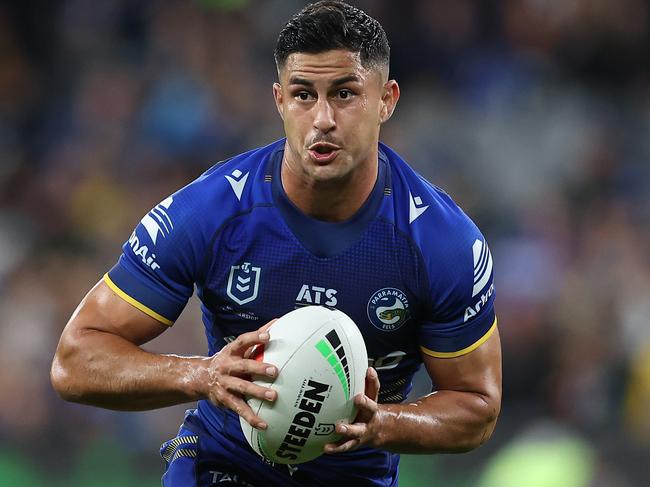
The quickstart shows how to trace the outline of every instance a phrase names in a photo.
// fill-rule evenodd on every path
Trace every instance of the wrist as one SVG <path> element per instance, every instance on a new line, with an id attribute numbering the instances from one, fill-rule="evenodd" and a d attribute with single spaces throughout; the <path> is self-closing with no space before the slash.
<path id="1" fill-rule="evenodd" d="M 175 372 L 178 380 L 178 387 L 181 393 L 190 401 L 196 401 L 208 398 L 209 384 L 209 371 L 210 357 L 182 357 L 174 356 L 175 360 L 181 362 L 174 365 Z"/>
<path id="2" fill-rule="evenodd" d="M 370 440 L 369 442 L 371 447 L 378 449 L 386 449 L 386 446 L 389 435 L 392 412 L 391 412 L 386 405 L 378 404 L 376 413 L 373 416 L 368 425 Z"/>

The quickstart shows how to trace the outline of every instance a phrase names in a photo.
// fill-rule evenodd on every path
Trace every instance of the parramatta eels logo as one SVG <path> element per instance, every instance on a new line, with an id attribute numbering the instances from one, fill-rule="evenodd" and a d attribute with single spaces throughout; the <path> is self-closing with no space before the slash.
<path id="1" fill-rule="evenodd" d="M 398 289 L 394 288 L 384 288 L 375 292 L 370 299 L 367 306 L 367 314 L 372 324 L 377 328 L 383 331 L 394 331 L 401 327 L 410 317 L 409 304 L 405 293 Z"/>

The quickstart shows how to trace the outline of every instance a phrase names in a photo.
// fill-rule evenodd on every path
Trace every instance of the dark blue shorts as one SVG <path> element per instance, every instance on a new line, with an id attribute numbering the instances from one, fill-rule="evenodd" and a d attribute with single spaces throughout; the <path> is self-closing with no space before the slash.
<path id="1" fill-rule="evenodd" d="M 221 427 L 215 431 L 214 424 L 208 425 L 198 410 L 189 410 L 177 436 L 161 445 L 160 453 L 165 461 L 166 470 L 162 478 L 162 487 L 200 487 L 215 486 L 268 487 L 292 487 L 347 485 L 361 486 L 397 486 L 398 474 L 397 467 L 399 455 L 367 449 L 339 455 L 324 455 L 312 461 L 293 466 L 274 464 L 264 460 L 249 447 L 241 432 L 238 417 L 230 412 L 223 412 Z"/>

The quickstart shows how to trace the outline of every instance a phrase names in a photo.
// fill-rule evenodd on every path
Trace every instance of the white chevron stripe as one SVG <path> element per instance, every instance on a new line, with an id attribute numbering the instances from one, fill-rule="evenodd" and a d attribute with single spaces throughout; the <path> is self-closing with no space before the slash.
<path id="1" fill-rule="evenodd" d="M 472 298 L 481 292 L 481 291 L 486 285 L 490 278 L 492 274 L 492 270 L 493 264 L 492 257 L 488 249 L 488 255 L 486 268 L 484 270 L 479 280 L 474 284 L 472 294 Z"/>
<path id="2" fill-rule="evenodd" d="M 141 221 L 155 246 L 157 239 L 159 233 L 165 236 L 165 234 L 169 234 L 173 228 L 172 222 L 166 211 L 171 205 L 173 201 L 173 197 L 170 196 L 154 207 L 148 214 L 144 216 Z"/>
<path id="3" fill-rule="evenodd" d="M 475 284 L 481 277 L 485 271 L 486 267 L 487 267 L 490 255 L 487 245 L 484 246 L 483 256 L 479 265 L 475 268 L 474 277 Z"/>
<path id="4" fill-rule="evenodd" d="M 158 220 L 166 232 L 169 233 L 171 230 L 168 226 L 166 221 L 162 219 L 155 210 L 155 209 L 150 212 L 151 216 L 152 215 Z"/>
<path id="5" fill-rule="evenodd" d="M 164 207 L 162 207 L 159 203 L 154 209 L 158 215 L 159 214 L 165 218 L 165 219 L 171 228 L 173 229 L 173 224 L 171 219 L 166 211 Z"/>
<path id="6" fill-rule="evenodd" d="M 144 218 L 140 221 L 147 231 L 153 243 L 156 244 L 157 237 L 158 233 L 162 233 L 162 230 L 157 222 L 148 214 L 143 217 Z"/>
<path id="7" fill-rule="evenodd" d="M 482 248 L 480 256 L 478 262 L 475 261 L 474 266 L 474 273 L 475 279 L 476 281 L 476 276 L 477 276 L 481 273 L 481 269 L 484 268 L 487 260 L 487 246 L 482 243 L 484 242 L 481 242 Z"/>

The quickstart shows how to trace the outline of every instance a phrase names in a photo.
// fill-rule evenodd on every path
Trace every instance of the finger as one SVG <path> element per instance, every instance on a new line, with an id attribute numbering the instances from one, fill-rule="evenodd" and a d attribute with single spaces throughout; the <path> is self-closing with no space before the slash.
<path id="1" fill-rule="evenodd" d="M 246 350 L 243 354 L 243 358 L 248 359 L 252 357 L 254 358 L 260 354 L 263 353 L 265 344 L 256 344 Z"/>
<path id="2" fill-rule="evenodd" d="M 227 375 L 237 375 L 241 376 L 252 375 L 263 377 L 274 378 L 277 374 L 277 367 L 271 364 L 265 363 L 250 359 L 241 359 L 237 360 L 233 360 L 226 369 Z"/>
<path id="3" fill-rule="evenodd" d="M 367 427 L 366 423 L 358 423 L 346 424 L 340 423 L 335 426 L 335 431 L 342 436 L 347 439 L 361 439 L 365 434 L 367 430 Z"/>
<path id="4" fill-rule="evenodd" d="M 363 394 L 357 394 L 354 398 L 354 404 L 359 412 L 364 411 L 374 415 L 378 409 L 378 403 L 367 396 Z"/>
<path id="5" fill-rule="evenodd" d="M 368 397 L 363 394 L 359 394 L 354 397 L 354 404 L 357 410 L 356 416 L 353 423 L 368 423 L 372 418 L 377 411 L 378 407 L 377 403 Z"/>
<path id="6" fill-rule="evenodd" d="M 259 353 L 263 354 L 264 350 L 264 344 L 260 344 L 258 343 L 251 347 L 246 350 L 243 354 L 244 358 L 249 358 Z M 277 321 L 276 317 L 258 329 L 257 331 L 261 333 L 268 332 L 269 328 Z"/>
<path id="7" fill-rule="evenodd" d="M 377 401 L 380 387 L 380 384 L 377 372 L 373 367 L 368 367 L 365 380 L 365 395 L 372 399 L 373 401 Z"/>
<path id="8" fill-rule="evenodd" d="M 253 411 L 247 403 L 241 398 L 231 394 L 225 394 L 222 402 L 225 406 L 232 410 L 245 420 L 249 424 L 256 429 L 265 430 L 268 426 L 259 416 L 255 415 Z"/>
<path id="9" fill-rule="evenodd" d="M 256 330 L 251 332 L 244 333 L 240 335 L 232 342 L 225 346 L 223 350 L 227 350 L 231 354 L 242 356 L 248 349 L 257 344 L 262 343 L 266 343 L 270 340 L 269 332 Z"/>
<path id="10" fill-rule="evenodd" d="M 235 377 L 230 377 L 222 381 L 222 386 L 231 393 L 235 393 L 240 396 L 247 397 L 252 397 L 271 402 L 277 398 L 277 393 L 274 389 L 267 388 L 246 380 Z"/>
<path id="11" fill-rule="evenodd" d="M 324 452 L 327 454 L 331 454 L 342 453 L 356 449 L 360 446 L 360 439 L 353 439 L 340 443 L 329 443 L 324 446 Z"/>
<path id="12" fill-rule="evenodd" d="M 274 318 L 264 325 L 258 329 L 259 332 L 263 332 L 268 331 L 268 330 L 277 320 L 277 318 Z"/>

